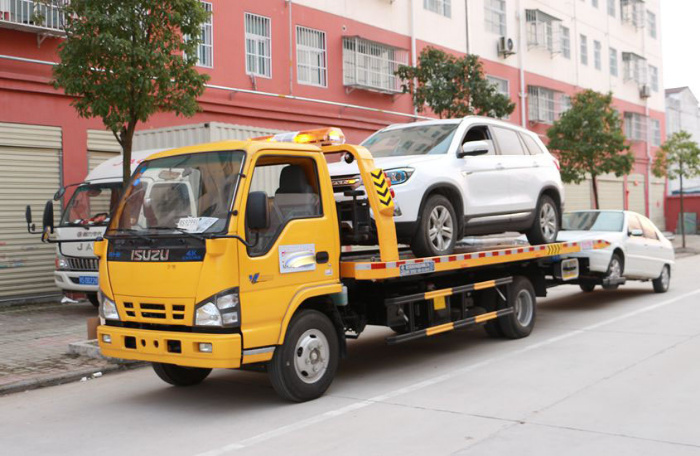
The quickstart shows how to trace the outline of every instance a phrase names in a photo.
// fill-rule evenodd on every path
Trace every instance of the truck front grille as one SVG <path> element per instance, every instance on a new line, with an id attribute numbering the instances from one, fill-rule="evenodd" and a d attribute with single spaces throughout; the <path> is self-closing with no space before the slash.
<path id="1" fill-rule="evenodd" d="M 67 257 L 68 262 L 70 270 L 79 271 L 87 271 L 98 272 L 98 259 L 96 258 Z"/>
<path id="2" fill-rule="evenodd" d="M 123 304 L 127 317 L 141 321 L 155 321 L 160 322 L 167 321 L 177 321 L 182 322 L 185 318 L 186 310 L 186 306 L 182 304 L 175 304 L 153 303 L 128 301 L 124 301 Z"/>

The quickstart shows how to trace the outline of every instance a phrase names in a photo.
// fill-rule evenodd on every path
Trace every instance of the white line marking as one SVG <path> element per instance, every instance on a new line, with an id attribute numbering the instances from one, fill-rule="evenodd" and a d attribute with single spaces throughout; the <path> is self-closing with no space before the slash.
<path id="1" fill-rule="evenodd" d="M 270 431 L 199 454 L 196 456 L 218 456 L 249 447 L 288 433 L 305 428 L 324 421 L 367 407 L 376 403 L 388 400 L 398 396 L 420 390 L 488 365 L 540 348 L 556 343 L 592 330 L 670 305 L 693 295 L 700 294 L 700 290 L 695 290 L 664 301 L 635 310 L 558 336 L 553 337 L 517 350 L 457 369 L 447 373 L 434 377 L 364 400 L 359 401 L 286 426 L 281 427 Z"/>

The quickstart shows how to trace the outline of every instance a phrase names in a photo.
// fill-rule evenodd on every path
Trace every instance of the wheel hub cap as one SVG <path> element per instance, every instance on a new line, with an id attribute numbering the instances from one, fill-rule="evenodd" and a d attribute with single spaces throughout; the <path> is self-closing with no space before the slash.
<path id="1" fill-rule="evenodd" d="M 549 241 L 553 241 L 556 235 L 557 227 L 557 221 L 556 212 L 552 205 L 548 203 L 544 203 L 541 208 L 539 216 L 541 232 L 542 232 L 544 238 Z"/>
<path id="2" fill-rule="evenodd" d="M 525 290 L 521 290 L 518 294 L 515 300 L 513 305 L 516 317 L 519 323 L 523 326 L 528 326 L 532 320 L 533 314 L 533 303 L 532 296 Z"/>
<path id="3" fill-rule="evenodd" d="M 452 216 L 447 208 L 443 206 L 436 206 L 432 211 L 429 218 L 428 232 L 430 241 L 433 247 L 440 251 L 445 250 L 451 243 L 454 233 Z"/>
<path id="4" fill-rule="evenodd" d="M 297 342 L 295 349 L 295 360 L 294 364 L 295 370 L 298 376 L 303 382 L 311 384 L 319 380 L 324 374 L 328 368 L 329 356 L 329 345 L 327 340 L 323 333 L 315 329 L 310 329 L 303 333 Z"/>

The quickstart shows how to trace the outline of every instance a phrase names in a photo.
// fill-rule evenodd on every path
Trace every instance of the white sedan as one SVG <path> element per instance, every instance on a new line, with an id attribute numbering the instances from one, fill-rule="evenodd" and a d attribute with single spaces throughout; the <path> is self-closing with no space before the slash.
<path id="1" fill-rule="evenodd" d="M 563 217 L 562 229 L 556 238 L 560 242 L 572 242 L 600 239 L 610 242 L 611 246 L 605 249 L 588 251 L 573 255 L 588 262 L 588 273 L 583 274 L 579 281 L 580 288 L 586 292 L 592 292 L 597 284 L 601 284 L 604 289 L 614 289 L 627 280 L 652 281 L 654 292 L 661 293 L 668 291 L 670 283 L 671 269 L 674 263 L 674 251 L 671 243 L 648 218 L 636 213 L 628 211 L 596 210 L 568 212 Z"/>

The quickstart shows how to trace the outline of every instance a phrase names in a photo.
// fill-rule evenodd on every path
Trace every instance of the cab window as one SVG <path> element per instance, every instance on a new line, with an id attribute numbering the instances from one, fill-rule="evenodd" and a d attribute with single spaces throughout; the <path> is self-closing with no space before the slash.
<path id="1" fill-rule="evenodd" d="M 316 218 L 322 216 L 322 211 L 317 167 L 315 161 L 309 158 L 266 156 L 258 160 L 253 171 L 249 192 L 263 192 L 267 199 L 269 218 L 269 227 L 259 230 L 250 230 L 246 219 L 246 232 L 248 241 L 255 243 L 249 250 L 250 256 L 258 256 L 267 253 L 290 221 L 298 219 Z"/>
<path id="2" fill-rule="evenodd" d="M 489 147 L 489 151 L 487 155 L 495 155 L 495 150 L 492 137 L 488 127 L 484 125 L 479 126 L 474 126 L 470 127 L 465 136 L 462 145 L 468 142 L 479 141 L 484 141 L 488 143 Z"/>
<path id="3" fill-rule="evenodd" d="M 526 155 L 526 153 L 516 131 L 510 129 L 499 127 L 492 127 L 498 144 L 499 151 L 501 155 Z"/>

